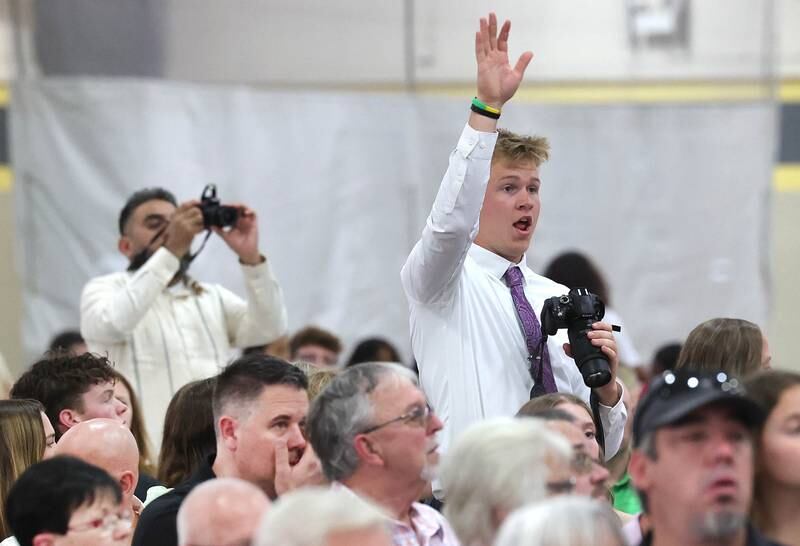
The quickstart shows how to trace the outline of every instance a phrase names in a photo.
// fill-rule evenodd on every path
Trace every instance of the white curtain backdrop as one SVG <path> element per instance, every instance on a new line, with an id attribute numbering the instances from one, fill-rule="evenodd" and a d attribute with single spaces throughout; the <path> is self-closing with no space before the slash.
<path id="1" fill-rule="evenodd" d="M 467 117 L 468 101 L 399 95 L 259 91 L 248 88 L 118 79 L 45 79 L 14 84 L 11 112 L 12 159 L 17 181 L 17 265 L 24 289 L 23 337 L 27 358 L 34 358 L 58 329 L 77 326 L 80 291 L 90 277 L 126 267 L 116 248 L 118 213 L 129 193 L 146 186 L 164 186 L 183 199 L 198 198 L 205 183 L 217 183 L 222 201 L 241 201 L 258 210 L 262 246 L 284 288 L 292 330 L 312 322 L 340 334 L 348 344 L 376 333 L 390 338 L 408 356 L 407 306 L 399 281 L 399 270 L 421 230 L 451 150 Z M 775 132 L 773 107 L 769 104 L 741 103 L 699 106 L 673 105 L 568 106 L 512 104 L 505 109 L 502 124 L 513 130 L 550 136 L 553 160 L 543 168 L 543 212 L 528 260 L 538 270 L 559 251 L 577 248 L 588 252 L 611 281 L 613 306 L 625 319 L 627 331 L 646 358 L 661 343 L 683 337 L 696 323 L 714 316 L 739 316 L 764 324 L 769 299 L 768 238 L 769 186 Z M 235 256 L 214 236 L 191 268 L 194 276 L 243 292 Z"/>

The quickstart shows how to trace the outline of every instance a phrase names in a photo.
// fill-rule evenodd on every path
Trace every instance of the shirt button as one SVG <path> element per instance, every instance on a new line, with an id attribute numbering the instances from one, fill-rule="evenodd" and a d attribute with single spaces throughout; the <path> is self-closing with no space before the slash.
<path id="1" fill-rule="evenodd" d="M 486 144 L 484 142 L 480 142 L 479 145 L 479 146 L 481 149 L 485 149 L 486 148 Z"/>

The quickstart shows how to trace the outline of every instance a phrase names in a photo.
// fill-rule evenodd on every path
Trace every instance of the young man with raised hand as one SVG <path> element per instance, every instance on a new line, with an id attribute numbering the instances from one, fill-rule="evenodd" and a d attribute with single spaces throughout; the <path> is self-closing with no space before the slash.
<path id="1" fill-rule="evenodd" d="M 409 302 L 412 345 L 419 367 L 422 387 L 444 424 L 443 449 L 473 422 L 490 417 L 511 416 L 533 395 L 565 391 L 595 402 L 605 435 L 607 459 L 617 453 L 627 415 L 621 400 L 622 386 L 615 380 L 619 357 L 610 325 L 598 321 L 589 334 L 592 344 L 602 350 L 610 362 L 611 382 L 590 391 L 570 355 L 566 333 L 562 330 L 541 347 L 542 333 L 537 317 L 546 298 L 568 293 L 568 289 L 533 272 L 527 265 L 525 255 L 535 230 L 540 211 L 541 165 L 549 156 L 549 146 L 545 138 L 522 136 L 496 128 L 503 107 L 515 94 L 533 54 L 525 51 L 512 68 L 508 56 L 509 20 L 499 30 L 495 14 L 480 20 L 480 30 L 476 33 L 477 93 L 468 122 L 449 161 L 449 165 L 421 237 L 409 255 L 400 275 Z"/>

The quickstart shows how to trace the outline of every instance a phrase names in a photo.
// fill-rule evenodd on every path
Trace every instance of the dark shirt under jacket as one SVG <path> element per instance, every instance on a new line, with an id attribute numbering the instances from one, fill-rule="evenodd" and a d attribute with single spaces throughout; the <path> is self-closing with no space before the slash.
<path id="1" fill-rule="evenodd" d="M 211 455 L 204 465 L 197 470 L 190 478 L 167 493 L 156 499 L 145 508 L 140 517 L 132 541 L 132 546 L 178 546 L 177 528 L 176 524 L 178 511 L 183 501 L 193 488 L 202 483 L 216 477 L 212 469 L 215 455 Z"/>

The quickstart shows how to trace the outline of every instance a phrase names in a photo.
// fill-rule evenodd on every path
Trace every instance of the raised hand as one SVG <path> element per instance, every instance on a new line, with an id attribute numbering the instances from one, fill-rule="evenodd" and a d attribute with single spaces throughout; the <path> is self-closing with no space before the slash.
<path id="1" fill-rule="evenodd" d="M 475 45 L 478 74 L 477 79 L 477 96 L 482 102 L 499 109 L 515 94 L 523 78 L 525 71 L 533 56 L 533 52 L 527 51 L 521 55 L 512 69 L 508 56 L 508 40 L 511 23 L 507 19 L 503 24 L 498 36 L 497 29 L 497 19 L 495 13 L 490 13 L 488 19 L 480 18 L 480 28 L 475 37 Z"/>
<path id="2" fill-rule="evenodd" d="M 177 257 L 181 258 L 187 254 L 190 250 L 193 237 L 204 230 L 202 213 L 198 207 L 198 201 L 190 201 L 180 205 L 174 212 L 164 233 L 163 238 L 163 243 L 164 247 Z"/>
<path id="3" fill-rule="evenodd" d="M 240 204 L 230 205 L 238 207 L 240 211 L 238 220 L 235 226 L 226 231 L 217 227 L 212 228 L 239 257 L 242 263 L 249 265 L 255 265 L 261 262 L 261 256 L 258 247 L 258 230 L 256 213 L 252 210 L 245 206 Z"/>

